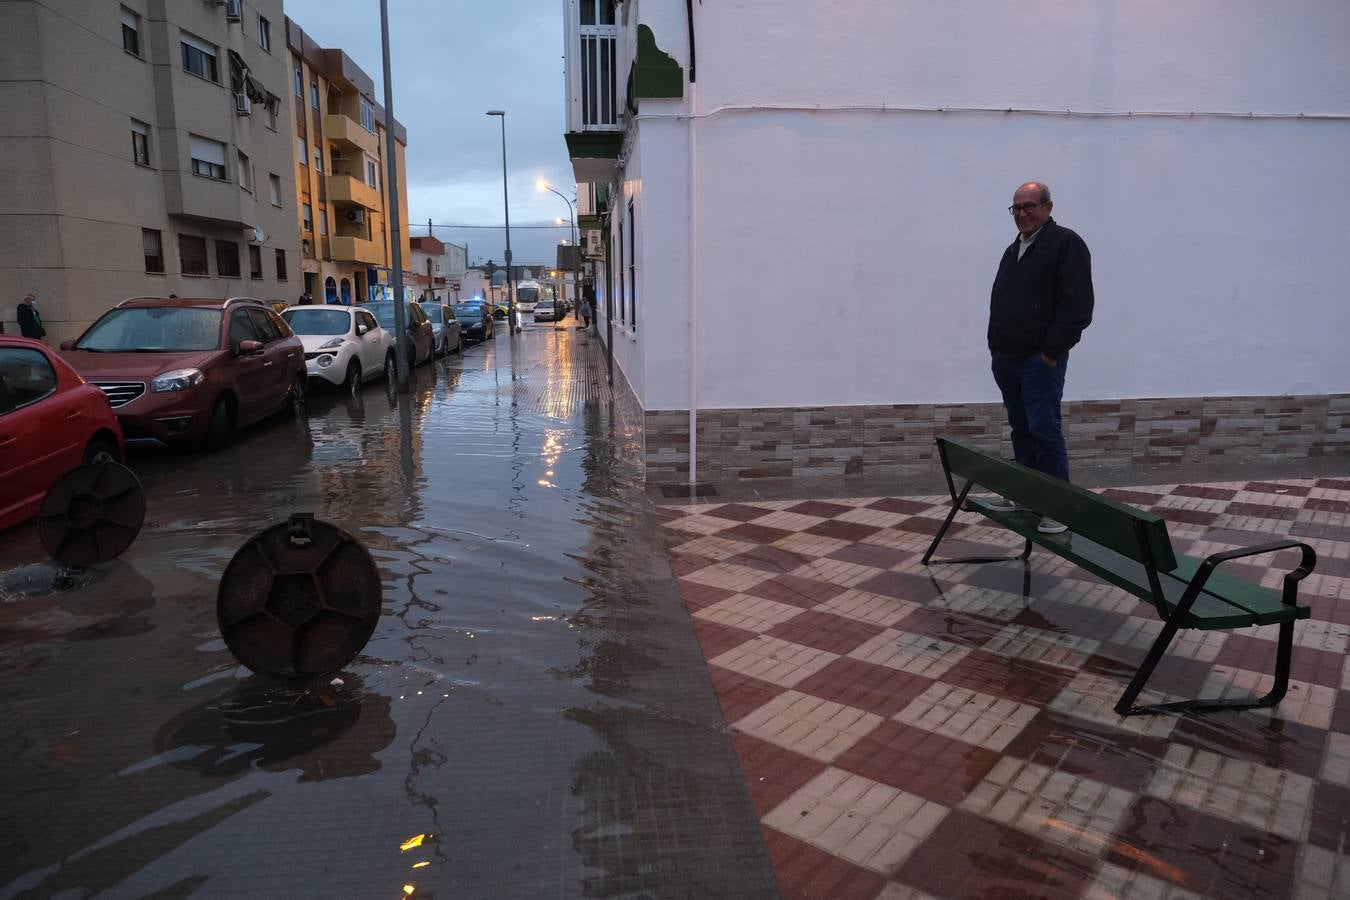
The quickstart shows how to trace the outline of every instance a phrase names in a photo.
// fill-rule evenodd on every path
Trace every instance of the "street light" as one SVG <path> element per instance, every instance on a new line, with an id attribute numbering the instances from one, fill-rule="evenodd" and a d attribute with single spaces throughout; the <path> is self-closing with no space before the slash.
<path id="1" fill-rule="evenodd" d="M 506 110 L 488 110 L 486 115 L 500 117 L 501 121 L 502 149 L 503 183 L 505 225 L 505 257 L 509 295 L 508 307 L 509 313 L 509 331 L 513 336 L 519 329 L 517 318 L 515 284 L 512 263 L 512 255 L 510 239 L 509 212 L 509 199 L 507 181 L 507 168 L 505 126 Z"/>
<path id="2" fill-rule="evenodd" d="M 571 200 L 555 189 L 545 179 L 539 179 L 536 184 L 537 190 L 551 192 L 563 199 L 569 208 L 569 219 L 571 226 L 571 232 L 572 246 L 577 247 L 577 235 L 574 208 Z M 581 299 L 579 291 L 578 274 L 575 265 L 572 270 L 573 276 L 573 299 L 576 305 L 574 315 L 574 319 L 580 316 Z M 562 221 L 558 218 L 557 224 L 561 225 Z M 572 251 L 576 253 L 580 251 Z"/>

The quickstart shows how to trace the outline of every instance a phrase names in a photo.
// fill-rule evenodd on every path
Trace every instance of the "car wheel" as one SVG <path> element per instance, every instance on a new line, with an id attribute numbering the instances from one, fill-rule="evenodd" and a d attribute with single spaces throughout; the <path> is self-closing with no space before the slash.
<path id="1" fill-rule="evenodd" d="M 397 379 L 397 367 L 396 358 L 392 352 L 386 356 L 384 369 L 387 381 L 391 384 L 395 383 Z"/>
<path id="2" fill-rule="evenodd" d="M 362 373 L 360 365 L 358 361 L 354 359 L 348 363 L 345 385 L 351 394 L 355 395 L 360 392 L 362 381 Z"/>
<path id="3" fill-rule="evenodd" d="M 459 335 L 456 353 L 462 357 L 465 347 L 464 338 L 462 332 Z"/>
<path id="4" fill-rule="evenodd" d="M 232 405 L 228 399 L 222 397 L 215 405 L 210 419 L 207 436 L 208 442 L 217 446 L 222 446 L 228 443 L 233 434 L 235 427 L 235 413 Z"/>
<path id="5" fill-rule="evenodd" d="M 307 392 L 307 375 L 301 374 L 295 379 L 290 392 L 290 408 L 292 416 L 297 419 L 305 419 L 307 412 L 306 396 Z"/>
<path id="6" fill-rule="evenodd" d="M 119 461 L 119 451 L 116 443 L 108 438 L 96 437 L 90 441 L 83 454 L 83 464 L 88 465 Z"/>

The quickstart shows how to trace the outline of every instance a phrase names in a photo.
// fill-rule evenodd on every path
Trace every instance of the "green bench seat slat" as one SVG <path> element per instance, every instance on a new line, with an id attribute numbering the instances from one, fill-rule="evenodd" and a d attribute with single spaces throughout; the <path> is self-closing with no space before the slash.
<path id="1" fill-rule="evenodd" d="M 1226 571 L 1221 566 L 1212 573 L 1206 584 L 1205 593 L 1221 596 L 1230 603 L 1246 610 L 1258 619 L 1258 624 L 1267 624 L 1294 619 L 1310 618 L 1311 608 L 1306 606 L 1289 607 L 1283 603 L 1281 592 L 1257 584 Z M 1202 564 L 1202 560 L 1178 554 L 1178 568 L 1167 574 L 1186 583 L 1196 574 Z M 1290 609 L 1297 609 L 1297 615 L 1289 616 Z"/>

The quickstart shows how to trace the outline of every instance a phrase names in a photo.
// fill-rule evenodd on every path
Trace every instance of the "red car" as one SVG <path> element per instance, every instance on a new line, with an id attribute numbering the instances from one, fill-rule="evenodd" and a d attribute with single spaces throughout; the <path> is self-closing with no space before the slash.
<path id="1" fill-rule="evenodd" d="M 41 342 L 20 337 L 0 336 L 0 529 L 8 528 L 36 514 L 48 489 L 60 477 L 78 466 L 106 458 L 120 462 L 123 458 L 123 434 L 103 390 L 87 383 L 75 370 Z"/>

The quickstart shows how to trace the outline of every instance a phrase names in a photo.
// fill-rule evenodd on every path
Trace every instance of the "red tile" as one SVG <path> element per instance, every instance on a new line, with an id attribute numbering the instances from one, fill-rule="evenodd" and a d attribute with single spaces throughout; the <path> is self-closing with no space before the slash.
<path id="1" fill-rule="evenodd" d="M 984 900 L 988 898 L 1079 898 L 1098 863 L 1093 857 L 1037 838 L 960 810 L 951 811 L 895 874 L 899 880 L 944 900 Z"/>
<path id="2" fill-rule="evenodd" d="M 1064 669 L 1033 662 L 999 656 L 974 649 L 941 677 L 942 681 L 994 696 L 1003 697 L 1020 703 L 1043 705 L 1056 698 L 1072 679 L 1072 673 Z"/>
<path id="3" fill-rule="evenodd" d="M 920 555 L 912 551 L 901 550 L 864 543 L 855 543 L 844 547 L 828 555 L 828 558 L 855 564 L 869 566 L 881 569 L 888 569 L 915 558 Z"/>
<path id="4" fill-rule="evenodd" d="M 936 535 L 941 528 L 944 519 L 930 516 L 915 516 L 901 522 L 894 527 L 899 530 L 903 530 L 932 536 Z M 945 537 L 951 537 L 969 529 L 971 527 L 959 521 L 954 521 L 947 530 Z"/>
<path id="5" fill-rule="evenodd" d="M 703 515 L 743 522 L 751 521 L 769 514 L 774 510 L 741 504 L 733 503 L 714 508 L 702 510 Z"/>
<path id="6" fill-rule="evenodd" d="M 943 597 L 943 591 L 939 583 L 929 576 L 896 571 L 885 571 L 856 585 L 856 589 L 884 596 L 921 604 L 925 604 Z"/>
<path id="7" fill-rule="evenodd" d="M 1046 631 L 1099 641 L 1105 641 L 1114 636 L 1129 618 L 1126 614 L 1103 610 L 1084 605 L 1054 601 L 1033 599 L 1030 605 L 1010 621 L 1014 624 L 1033 627 Z M 1140 607 L 1145 615 L 1152 615 L 1152 607 Z M 1033 587 L 1032 598 L 1042 593 Z"/>
<path id="8" fill-rule="evenodd" d="M 865 508 L 882 511 L 910 515 L 915 515 L 927 512 L 933 508 L 934 504 L 899 498 L 882 498 L 870 504 Z"/>
<path id="9" fill-rule="evenodd" d="M 1164 654 L 1151 676 L 1145 690 L 1173 693 L 1182 698 L 1194 698 L 1198 696 L 1213 667 L 1211 663 L 1170 654 Z M 1109 643 L 1102 643 L 1083 665 L 1083 671 L 1119 681 L 1121 693 L 1142 664 L 1148 649 Z"/>
<path id="10" fill-rule="evenodd" d="M 1291 895 L 1295 858 L 1300 844 L 1275 835 L 1151 797 L 1139 797 L 1125 815 L 1116 838 L 1107 845 L 1107 861 L 1131 871 L 1140 871 L 1202 895 L 1223 898 L 1283 898 Z"/>
<path id="11" fill-rule="evenodd" d="M 883 529 L 876 526 L 837 520 L 829 520 L 809 527 L 804 531 L 807 533 L 841 540 L 857 542 L 875 534 Z"/>
<path id="12" fill-rule="evenodd" d="M 709 669 L 717 696 L 722 709 L 724 719 L 728 724 L 737 721 L 782 693 L 786 688 L 717 666 L 711 665 Z"/>
<path id="13" fill-rule="evenodd" d="M 1237 491 L 1230 489 L 1199 485 L 1182 485 L 1172 489 L 1170 493 L 1173 495 L 1199 498 L 1203 499 L 1230 500 L 1236 495 Z"/>
<path id="14" fill-rule="evenodd" d="M 1133 490 L 1114 488 L 1110 488 L 1100 491 L 1101 495 L 1118 501 L 1140 507 L 1147 508 L 1156 504 L 1162 499 L 1162 495 Z"/>
<path id="15" fill-rule="evenodd" d="M 879 894 L 886 882 L 881 876 L 825 852 L 813 846 L 762 825 L 766 848 L 773 864 L 779 887 L 785 900 L 871 900 Z"/>
<path id="16" fill-rule="evenodd" d="M 1246 634 L 1234 632 L 1229 634 L 1216 660 L 1215 665 L 1234 667 L 1264 673 L 1274 674 L 1278 641 L 1251 637 Z M 1341 674 L 1346 655 L 1297 645 L 1293 649 L 1291 664 L 1291 675 L 1294 679 L 1339 689 L 1341 684 Z M 1276 632 L 1273 627 L 1265 631 Z"/>
<path id="17" fill-rule="evenodd" d="M 705 659 L 709 660 L 747 641 L 759 637 L 755 632 L 737 628 L 695 617 L 691 619 L 694 629 L 704 653 Z"/>
<path id="18" fill-rule="evenodd" d="M 1316 776 L 1322 765 L 1328 732 L 1322 729 L 1282 719 L 1273 719 L 1257 715 L 1223 711 L 1206 714 L 1189 714 L 1180 717 L 1171 738 L 1173 742 L 1209 751 L 1224 757 L 1237 759 L 1312 777 Z"/>
<path id="19" fill-rule="evenodd" d="M 1084 776 L 1135 794 L 1152 778 L 1159 760 L 1165 755 L 1168 743 L 1165 739 L 1149 737 L 1042 709 L 1036 716 L 1013 740 L 1005 750 L 1005 754 L 1077 776 Z"/>
<path id="20" fill-rule="evenodd" d="M 1350 691 L 1337 691 L 1337 699 L 1333 711 L 1331 729 L 1339 733 L 1350 734 Z"/>
<path id="21" fill-rule="evenodd" d="M 882 632 L 884 627 L 820 611 L 806 611 L 790 620 L 777 625 L 768 631 L 767 635 L 844 656 Z"/>
<path id="22" fill-rule="evenodd" d="M 714 604 L 728 597 L 733 596 L 735 592 L 725 589 L 701 584 L 691 581 L 680 581 L 680 588 L 681 595 L 689 611 L 695 611 Z"/>
<path id="23" fill-rule="evenodd" d="M 926 607 L 918 609 L 891 627 L 896 629 L 932 637 L 965 647 L 981 647 L 1003 629 L 1000 625 L 972 617 L 959 615 L 943 609 Z"/>
<path id="24" fill-rule="evenodd" d="M 788 573 L 810 561 L 813 557 L 793 552 L 771 545 L 760 545 L 736 556 L 727 559 L 728 563 L 773 573 Z"/>
<path id="25" fill-rule="evenodd" d="M 1001 757 L 995 752 L 894 721 L 885 721 L 837 759 L 835 766 L 948 806 L 955 806 L 975 788 Z"/>
<path id="26" fill-rule="evenodd" d="M 1308 840 L 1313 844 L 1343 854 L 1350 853 L 1350 788 L 1328 782 L 1319 782 L 1314 786 L 1312 815 Z"/>
<path id="27" fill-rule="evenodd" d="M 792 575 L 782 575 L 746 589 L 747 594 L 809 609 L 845 592 L 848 588 L 826 582 Z"/>
<path id="28" fill-rule="evenodd" d="M 1279 520 L 1292 520 L 1297 518 L 1298 509 L 1289 507 L 1282 507 L 1263 504 L 1244 502 L 1230 502 L 1226 508 L 1225 512 L 1230 515 Z"/>
<path id="29" fill-rule="evenodd" d="M 671 565 L 672 571 L 677 577 L 681 577 L 715 564 L 715 560 L 693 554 L 673 553 L 671 557 Z"/>
<path id="30" fill-rule="evenodd" d="M 1246 491 L 1253 493 L 1260 493 L 1281 494 L 1300 497 L 1307 497 L 1311 490 L 1308 486 L 1291 484 L 1260 482 L 1251 482 L 1246 485 Z"/>
<path id="31" fill-rule="evenodd" d="M 1308 498 L 1304 504 L 1304 510 L 1328 512 L 1339 514 L 1350 514 L 1350 500 L 1340 500 L 1328 498 Z"/>
<path id="32" fill-rule="evenodd" d="M 848 513 L 855 508 L 844 505 L 812 500 L 803 502 L 787 508 L 786 511 L 805 515 L 830 519 Z"/>
<path id="33" fill-rule="evenodd" d="M 796 685 L 794 690 L 853 707 L 862 709 L 888 718 L 907 706 L 934 683 L 932 679 L 854 659 L 840 658 Z"/>
<path id="34" fill-rule="evenodd" d="M 743 523 L 718 533 L 718 537 L 722 537 L 761 544 L 768 544 L 780 540 L 793 534 L 794 532 L 784 529 L 749 523 Z"/>
<path id="35" fill-rule="evenodd" d="M 1171 523 L 1182 523 L 1205 526 L 1211 525 L 1220 517 L 1221 513 L 1190 509 L 1184 509 L 1162 506 L 1155 506 L 1149 511 Z"/>
<path id="36" fill-rule="evenodd" d="M 747 735 L 733 732 L 731 737 L 757 817 L 762 818 L 825 769 L 827 764 Z"/>
<path id="37" fill-rule="evenodd" d="M 1350 490 L 1350 479 L 1321 478 L 1316 481 L 1316 486 L 1336 490 Z"/>

